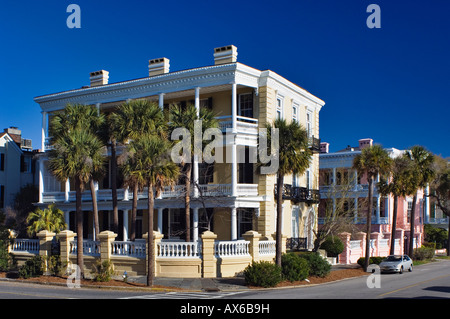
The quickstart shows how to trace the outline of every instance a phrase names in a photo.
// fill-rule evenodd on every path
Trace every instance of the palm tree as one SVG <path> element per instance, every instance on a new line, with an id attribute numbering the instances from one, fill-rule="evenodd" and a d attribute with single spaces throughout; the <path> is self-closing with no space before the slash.
<path id="1" fill-rule="evenodd" d="M 409 248 L 408 252 L 411 257 L 413 257 L 415 225 L 415 210 L 417 198 L 417 193 L 420 188 L 424 188 L 432 181 L 434 174 L 432 167 L 434 161 L 434 157 L 432 153 L 428 152 L 424 147 L 420 146 L 414 146 L 406 152 L 406 156 L 413 162 L 413 167 L 415 178 L 412 182 L 412 187 L 414 188 L 414 192 L 412 206 L 410 221 L 410 233 Z"/>
<path id="2" fill-rule="evenodd" d="M 66 132 L 52 141 L 53 148 L 49 153 L 49 169 L 58 180 L 64 181 L 69 178 L 75 180 L 76 200 L 77 242 L 77 263 L 81 270 L 81 276 L 84 276 L 83 263 L 83 216 L 81 198 L 85 185 L 90 180 L 95 167 L 102 166 L 104 159 L 103 155 L 104 147 L 102 141 L 88 130 L 77 127 Z"/>
<path id="3" fill-rule="evenodd" d="M 58 233 L 63 230 L 67 228 L 64 217 L 64 213 L 54 205 L 51 205 L 43 210 L 39 208 L 34 212 L 30 212 L 27 218 L 27 222 L 29 225 L 27 228 L 27 232 L 30 237 L 43 230 Z"/>
<path id="4" fill-rule="evenodd" d="M 380 194 L 385 195 L 392 194 L 394 198 L 393 213 L 391 234 L 390 249 L 390 255 L 393 255 L 395 251 L 395 237 L 397 220 L 398 204 L 398 197 L 405 197 L 413 193 L 413 189 L 411 187 L 411 179 L 413 178 L 411 161 L 403 156 L 399 156 L 392 160 L 391 175 L 389 181 L 383 178 L 381 180 L 378 186 Z"/>
<path id="5" fill-rule="evenodd" d="M 200 120 L 202 125 L 202 136 L 205 131 L 210 128 L 218 128 L 218 121 L 212 111 L 206 108 L 201 108 L 199 112 L 194 105 L 190 104 L 185 107 L 181 107 L 180 105 L 171 105 L 169 117 L 170 122 L 169 125 L 169 131 L 172 132 L 178 128 L 184 128 L 189 131 L 191 139 L 190 143 L 191 147 L 189 158 L 185 160 L 182 160 L 181 165 L 183 166 L 185 187 L 185 208 L 186 230 L 186 241 L 190 241 L 191 237 L 190 216 L 190 209 L 191 179 L 192 165 L 194 154 L 195 143 L 194 139 L 195 133 L 194 127 L 197 120 Z M 194 187 L 198 187 L 198 185 L 194 185 Z"/>
<path id="6" fill-rule="evenodd" d="M 282 242 L 282 206 L 283 200 L 282 198 L 284 182 L 284 176 L 291 174 L 303 174 L 310 165 L 312 157 L 312 153 L 308 147 L 308 137 L 307 132 L 298 122 L 294 121 L 288 124 L 284 119 L 278 119 L 274 121 L 273 126 L 269 124 L 266 127 L 268 140 L 266 145 L 271 145 L 272 134 L 271 133 L 273 128 L 278 130 L 279 141 L 278 142 L 278 161 L 279 165 L 276 175 L 277 182 L 276 187 L 277 218 L 276 231 L 276 263 L 281 266 Z"/>
<path id="7" fill-rule="evenodd" d="M 137 139 L 143 134 L 149 134 L 166 138 L 167 136 L 167 127 L 162 110 L 156 103 L 146 100 L 133 100 L 120 105 L 118 109 L 110 116 L 110 120 L 117 135 L 124 142 Z M 123 173 L 125 186 L 132 188 L 133 192 L 130 238 L 133 242 L 135 240 L 136 230 L 135 224 L 136 224 L 137 203 L 138 191 L 144 187 L 145 180 L 134 159 L 130 157 L 126 150 L 119 158 Z"/>
<path id="8" fill-rule="evenodd" d="M 147 202 L 148 214 L 148 257 L 147 255 L 148 266 L 147 285 L 152 287 L 154 278 L 154 249 L 153 245 L 154 213 L 154 189 L 158 192 L 166 185 L 174 183 L 178 176 L 179 172 L 178 166 L 170 160 L 170 156 L 169 151 L 172 144 L 165 139 L 151 134 L 144 134 L 129 143 L 129 149 L 130 155 L 135 162 L 134 167 L 134 171 L 139 173 L 146 180 L 148 200 Z"/>
<path id="9" fill-rule="evenodd" d="M 97 108 L 89 105 L 75 104 L 68 104 L 65 108 L 63 112 L 60 112 L 51 117 L 49 128 L 52 143 L 68 132 L 78 129 L 89 130 L 93 135 L 98 135 L 105 121 L 105 117 L 98 112 Z M 99 232 L 99 224 L 97 200 L 94 181 L 101 179 L 104 174 L 104 167 L 101 162 L 101 166 L 94 165 L 89 183 L 92 200 L 94 223 L 94 230 L 95 238 L 98 238 Z"/>
<path id="10" fill-rule="evenodd" d="M 364 269 L 367 270 L 369 264 L 370 248 L 371 219 L 373 204 L 373 181 L 379 175 L 377 174 L 383 175 L 389 172 L 391 164 L 391 159 L 386 151 L 379 145 L 373 145 L 362 150 L 360 154 L 356 155 L 353 161 L 353 168 L 356 169 L 359 175 L 366 175 L 367 177 L 369 189 L 368 190 L 368 204 L 366 226 L 366 245 Z"/>

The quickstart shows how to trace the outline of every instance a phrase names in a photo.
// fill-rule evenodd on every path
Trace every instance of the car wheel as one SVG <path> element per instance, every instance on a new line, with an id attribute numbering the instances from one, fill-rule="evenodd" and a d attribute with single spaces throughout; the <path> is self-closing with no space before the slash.
<path id="1" fill-rule="evenodd" d="M 412 272 L 413 268 L 413 266 L 412 264 L 408 270 L 410 272 Z"/>
<path id="2" fill-rule="evenodd" d="M 400 269 L 399 274 L 402 274 L 403 272 L 403 265 Z"/>

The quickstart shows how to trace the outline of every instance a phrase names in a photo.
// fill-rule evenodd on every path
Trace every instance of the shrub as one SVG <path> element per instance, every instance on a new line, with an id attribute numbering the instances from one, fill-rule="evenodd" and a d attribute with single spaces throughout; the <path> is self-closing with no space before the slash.
<path id="1" fill-rule="evenodd" d="M 306 254 L 298 255 L 302 258 L 305 258 L 308 262 L 310 270 L 310 275 L 319 277 L 323 278 L 325 277 L 330 273 L 331 269 L 331 265 L 322 257 L 321 257 L 319 253 L 312 253 L 310 254 Z"/>
<path id="2" fill-rule="evenodd" d="M 37 277 L 43 275 L 43 269 L 44 263 L 43 259 L 39 256 L 35 256 L 31 259 L 26 261 L 24 265 L 19 270 L 19 276 L 26 279 L 29 278 L 33 277 Z"/>
<path id="3" fill-rule="evenodd" d="M 283 254 L 281 259 L 282 265 L 282 272 L 283 278 L 292 282 L 296 281 L 300 281 L 306 279 L 309 274 L 309 265 L 307 260 L 298 256 L 298 255 L 291 253 Z"/>
<path id="4" fill-rule="evenodd" d="M 60 256 L 58 255 L 54 255 L 47 257 L 47 259 L 48 269 L 51 275 L 56 276 L 60 276 L 64 274 L 66 272 L 67 268 L 67 262 L 62 263 Z"/>
<path id="5" fill-rule="evenodd" d="M 95 281 L 100 282 L 109 282 L 114 274 L 114 268 L 112 263 L 108 260 L 103 261 L 103 264 L 99 259 L 96 263 L 95 268 L 96 273 L 95 274 Z"/>
<path id="6" fill-rule="evenodd" d="M 332 257 L 336 257 L 343 252 L 344 248 L 344 245 L 341 239 L 337 237 L 333 236 L 328 236 L 325 241 L 321 244 L 320 249 L 322 249 L 326 250 L 327 254 L 327 256 Z"/>
<path id="7" fill-rule="evenodd" d="M 435 253 L 435 249 L 433 248 L 422 246 L 422 247 L 415 249 L 414 248 L 413 259 L 416 260 L 422 260 L 431 259 L 433 258 Z"/>
<path id="8" fill-rule="evenodd" d="M 386 258 L 384 257 L 374 256 L 369 258 L 369 265 L 371 264 L 375 264 L 378 265 Z M 365 261 L 365 257 L 362 257 L 358 259 L 357 263 L 362 267 L 364 267 Z"/>
<path id="9" fill-rule="evenodd" d="M 260 262 L 254 262 L 250 265 L 246 267 L 244 271 L 244 275 L 247 285 L 266 287 L 274 287 L 281 281 L 282 277 L 282 272 L 281 267 L 273 263 L 266 261 L 262 261 Z"/>

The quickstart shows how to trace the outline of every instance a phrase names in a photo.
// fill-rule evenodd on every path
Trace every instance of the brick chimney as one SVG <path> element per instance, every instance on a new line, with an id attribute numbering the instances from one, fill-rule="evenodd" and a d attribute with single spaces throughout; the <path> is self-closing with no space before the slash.
<path id="1" fill-rule="evenodd" d="M 104 85 L 108 84 L 109 76 L 109 72 L 104 70 L 98 70 L 100 71 L 91 72 L 90 75 L 90 85 L 91 87 L 95 87 Z"/>
<path id="2" fill-rule="evenodd" d="M 362 149 L 363 149 L 367 147 L 371 147 L 373 144 L 373 139 L 367 138 L 365 139 L 360 139 L 359 142 L 359 148 Z"/>
<path id="3" fill-rule="evenodd" d="M 330 144 L 326 142 L 322 142 L 321 144 L 320 142 L 320 153 L 329 153 L 329 146 Z"/>
<path id="4" fill-rule="evenodd" d="M 216 48 L 214 50 L 214 57 L 215 65 L 233 63 L 237 62 L 237 58 L 238 52 L 237 54 L 237 49 L 238 48 L 233 45 L 229 45 L 227 46 Z"/>
<path id="5" fill-rule="evenodd" d="M 149 77 L 169 73 L 170 69 L 170 60 L 166 58 L 159 58 L 157 59 L 149 60 L 149 67 L 148 65 L 149 71 Z"/>

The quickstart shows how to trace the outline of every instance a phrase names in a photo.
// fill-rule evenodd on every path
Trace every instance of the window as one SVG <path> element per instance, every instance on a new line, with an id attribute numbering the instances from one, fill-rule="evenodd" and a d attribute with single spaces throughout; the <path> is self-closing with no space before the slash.
<path id="1" fill-rule="evenodd" d="M 307 189 L 311 189 L 311 172 L 309 168 L 306 172 L 306 187 Z"/>
<path id="2" fill-rule="evenodd" d="M 0 185 L 0 208 L 4 208 L 5 194 L 5 187 L 4 185 Z"/>
<path id="3" fill-rule="evenodd" d="M 22 155 L 21 158 L 21 172 L 27 173 L 31 173 L 32 171 L 32 159 L 30 156 L 26 156 Z"/>
<path id="4" fill-rule="evenodd" d="M 279 96 L 278 98 L 277 96 L 276 113 L 276 117 L 277 119 L 281 119 L 283 116 L 283 98 Z"/>
<path id="5" fill-rule="evenodd" d="M 293 103 L 292 113 L 293 121 L 298 122 L 298 105 L 294 104 Z"/>
<path id="6" fill-rule="evenodd" d="M 311 112 L 307 112 L 306 117 L 306 126 L 308 137 L 311 137 L 313 132 L 312 131 L 312 114 Z"/>
<path id="7" fill-rule="evenodd" d="M 0 156 L 0 171 L 4 171 L 5 167 L 5 154 L 1 153 Z"/>
<path id="8" fill-rule="evenodd" d="M 253 209 L 245 209 L 241 208 L 237 210 L 238 218 L 238 226 L 239 224 L 238 235 L 240 239 L 244 233 L 250 230 L 252 230 Z"/>
<path id="9" fill-rule="evenodd" d="M 412 200 L 408 200 L 407 205 L 407 221 L 409 224 L 411 220 L 412 204 L 413 203 Z"/>
<path id="10" fill-rule="evenodd" d="M 239 115 L 244 117 L 253 118 L 253 93 L 247 93 L 245 94 L 240 94 L 239 97 L 239 109 L 238 113 Z"/>

